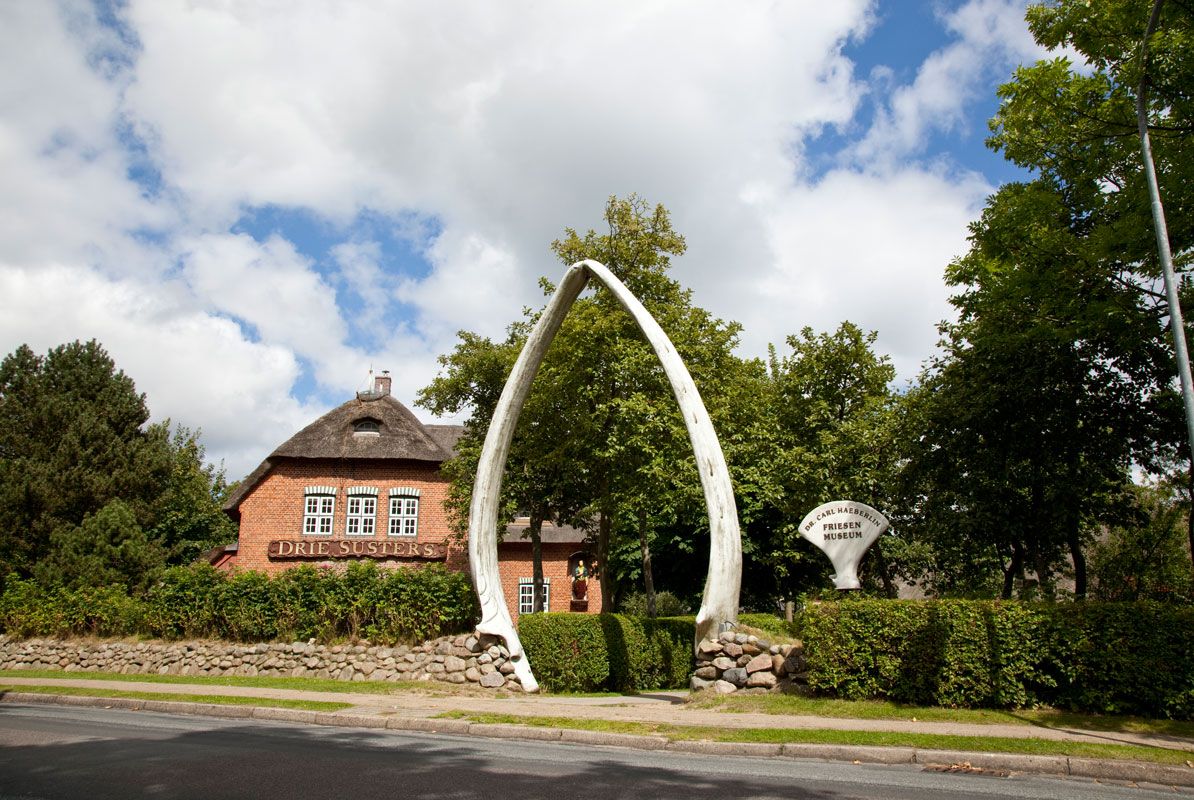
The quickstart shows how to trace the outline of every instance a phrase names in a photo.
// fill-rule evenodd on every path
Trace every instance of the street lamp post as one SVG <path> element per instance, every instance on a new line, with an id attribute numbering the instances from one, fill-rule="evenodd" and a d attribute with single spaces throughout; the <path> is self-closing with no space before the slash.
<path id="1" fill-rule="evenodd" d="M 1170 326 L 1173 338 L 1185 413 L 1188 439 L 1192 459 L 1194 459 L 1194 390 L 1175 273 L 1163 206 L 1159 190 L 1148 131 L 1147 102 L 1147 49 L 1149 40 L 1156 29 L 1164 0 L 1156 0 L 1140 48 L 1140 81 L 1136 99 L 1137 119 L 1145 174 L 1148 187 L 1155 234 L 1169 308 Z"/>

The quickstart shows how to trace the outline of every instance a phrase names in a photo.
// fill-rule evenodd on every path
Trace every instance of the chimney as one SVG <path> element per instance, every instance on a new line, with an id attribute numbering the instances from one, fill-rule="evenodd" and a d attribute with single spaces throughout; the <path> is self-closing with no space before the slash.
<path id="1" fill-rule="evenodd" d="M 378 396 L 388 396 L 391 392 L 391 378 L 388 370 L 383 370 L 381 375 L 375 376 L 374 382 L 373 393 Z"/>

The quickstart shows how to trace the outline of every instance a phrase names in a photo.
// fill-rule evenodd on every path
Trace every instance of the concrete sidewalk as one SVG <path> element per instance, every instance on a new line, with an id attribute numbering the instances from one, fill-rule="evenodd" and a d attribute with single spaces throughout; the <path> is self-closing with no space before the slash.
<path id="1" fill-rule="evenodd" d="M 432 688 L 393 695 L 329 692 L 218 685 L 5 676 L 1 683 L 9 686 L 46 685 L 156 693 L 180 693 L 348 703 L 353 707 L 337 712 L 315 712 L 276 708 L 8 692 L 0 702 L 32 702 L 88 705 L 349 726 L 612 745 L 656 749 L 764 756 L 786 756 L 864 762 L 934 764 L 942 767 L 1003 772 L 1032 772 L 1194 787 L 1194 739 L 1156 734 L 1096 731 L 1015 724 L 977 724 L 898 720 L 880 720 L 726 712 L 689 707 L 684 701 L 688 692 L 654 692 L 631 696 L 578 698 L 547 695 L 504 696 Z M 1186 767 L 1128 761 L 904 748 L 802 744 L 744 744 L 607 733 L 576 729 L 483 724 L 435 718 L 451 711 L 708 727 L 862 731 L 1035 739 L 1149 746 L 1190 752 Z"/>

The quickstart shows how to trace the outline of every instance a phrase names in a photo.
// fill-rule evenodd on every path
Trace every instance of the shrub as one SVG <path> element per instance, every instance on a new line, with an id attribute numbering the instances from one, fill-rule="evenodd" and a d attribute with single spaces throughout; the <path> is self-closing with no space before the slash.
<path id="1" fill-rule="evenodd" d="M 216 631 L 221 638 L 245 642 L 268 641 L 277 637 L 277 620 L 272 591 L 272 581 L 263 573 L 251 571 L 231 573 L 227 579 L 219 583 L 215 596 Z"/>
<path id="2" fill-rule="evenodd" d="M 1131 714 L 1187 719 L 1194 717 L 1194 666 L 1189 655 L 1194 651 L 1194 607 L 1150 602 L 1126 603 L 1088 603 L 1075 605 L 1052 621 L 1057 654 L 1054 670 L 1058 676 L 1058 685 L 1053 702 L 1061 707 L 1104 713 Z"/>
<path id="3" fill-rule="evenodd" d="M 656 618 L 678 617 L 689 614 L 690 610 L 681 600 L 672 593 L 667 591 L 660 591 L 655 594 L 656 606 Z M 620 602 L 620 613 L 629 616 L 647 618 L 647 597 L 643 592 L 629 595 Z"/>
<path id="4" fill-rule="evenodd" d="M 1009 708 L 1048 704 L 1080 711 L 1188 718 L 1194 715 L 1194 668 L 1187 655 L 1194 650 L 1194 608 L 1146 603 L 1025 604 L 982 601 L 911 601 L 851 600 L 808 606 L 802 617 L 804 649 L 809 668 L 809 685 L 817 692 L 850 699 L 882 699 L 926 705 L 995 707 Z"/>
<path id="5" fill-rule="evenodd" d="M 695 633 L 692 619 L 644 619 L 615 614 L 585 615 L 558 613 L 523 615 L 519 623 L 519 635 L 541 685 L 547 690 L 580 692 L 601 691 L 635 691 L 647 689 L 686 687 L 694 665 L 692 644 Z"/>
<path id="6" fill-rule="evenodd" d="M 344 572 L 300 566 L 272 578 L 254 571 L 223 573 L 207 565 L 169 568 L 149 591 L 141 618 L 130 628 L 116 633 L 144 633 L 161 638 L 214 638 L 244 641 L 315 638 L 324 642 L 361 636 L 380 642 L 416 641 L 471 629 L 477 618 L 477 605 L 467 576 L 434 565 L 418 569 L 381 570 L 371 562 L 350 565 Z M 0 618 L 8 631 L 24 636 L 50 632 L 44 619 L 35 615 L 26 620 Z M 14 582 L 14 596 L 24 591 L 22 582 Z"/>
<path id="7" fill-rule="evenodd" d="M 173 567 L 164 571 L 157 584 L 150 589 L 147 596 L 146 632 L 153 636 L 167 639 L 190 638 L 218 638 L 217 602 L 219 589 L 226 579 L 226 574 L 206 564 Z"/>
<path id="8" fill-rule="evenodd" d="M 144 620 L 145 608 L 141 602 L 129 596 L 122 586 L 68 588 L 61 586 L 47 588 L 34 581 L 10 578 L 0 599 L 0 626 L 9 634 L 20 637 L 39 636 L 117 636 L 139 629 Z"/>
<path id="9" fill-rule="evenodd" d="M 440 565 L 435 564 L 416 569 L 387 570 L 376 591 L 376 605 L 370 614 L 365 633 L 370 640 L 419 641 L 437 636 L 471 629 L 479 616 L 479 608 L 470 582 L 463 573 L 452 572 Z"/>
<path id="10" fill-rule="evenodd" d="M 328 610 L 331 588 L 336 579 L 335 573 L 306 564 L 286 570 L 271 580 L 271 595 L 277 638 L 284 640 L 303 640 L 312 638 L 325 641 L 335 638 L 338 630 L 337 623 Z"/>
<path id="11" fill-rule="evenodd" d="M 606 688 L 610 678 L 610 661 L 601 619 L 604 615 L 581 615 L 562 613 L 537 613 L 519 617 L 519 637 L 542 687 L 552 691 L 590 692 Z"/>
<path id="12" fill-rule="evenodd" d="M 653 619 L 640 619 L 648 647 L 643 651 L 649 655 L 637 670 L 634 678 L 636 685 L 626 687 L 630 689 L 680 689 L 689 687 L 689 680 L 695 667 L 694 649 L 695 621 L 693 617 L 664 617 Z"/>

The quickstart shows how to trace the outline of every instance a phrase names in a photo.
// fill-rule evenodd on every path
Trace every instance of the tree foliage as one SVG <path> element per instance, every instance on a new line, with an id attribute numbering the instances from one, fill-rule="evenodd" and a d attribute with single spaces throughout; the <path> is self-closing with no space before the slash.
<path id="1" fill-rule="evenodd" d="M 1091 550 L 1092 595 L 1098 599 L 1117 601 L 1153 600 L 1190 602 L 1194 597 L 1194 578 L 1185 544 L 1185 513 L 1188 503 L 1171 480 L 1132 487 L 1132 511 L 1121 524 L 1107 526 L 1100 534 Z"/>
<path id="2" fill-rule="evenodd" d="M 1173 389 L 1174 365 L 1165 334 L 1168 310 L 1156 286 L 1158 270 L 1136 132 L 1134 93 L 1140 77 L 1137 52 L 1152 3 L 1123 0 L 1099 4 L 1060 2 L 1031 7 L 1028 22 L 1039 43 L 1049 47 L 1069 46 L 1088 61 L 1081 66 L 1061 57 L 1021 68 L 999 92 L 1002 106 L 992 122 L 991 146 L 1035 174 L 1031 180 L 1006 185 L 990 198 L 982 217 L 971 226 L 971 250 L 946 272 L 959 318 L 943 327 L 943 354 L 931 363 L 908 401 L 909 455 L 904 487 L 913 533 L 936 546 L 931 582 L 941 592 L 1011 595 L 1016 587 L 1037 587 L 1050 596 L 1056 577 L 1072 572 L 1076 594 L 1086 592 L 1085 552 L 1099 526 L 1122 524 L 1131 513 L 1131 469 L 1156 472 L 1181 448 L 1180 419 Z M 1151 107 L 1163 186 L 1178 207 L 1189 207 L 1189 84 L 1179 79 L 1190 69 L 1189 10 L 1170 3 L 1156 46 Z M 1187 218 L 1171 230 L 1176 251 L 1189 256 L 1192 230 Z"/>
<path id="3" fill-rule="evenodd" d="M 948 270 L 947 281 L 960 290 L 952 299 L 959 312 L 958 321 L 944 326 L 944 353 L 928 368 L 914 399 L 919 437 L 910 459 L 910 475 L 922 485 L 915 491 L 921 533 L 944 545 L 936 579 L 943 588 L 983 591 L 983 576 L 996 562 L 1004 574 L 998 590 L 1006 598 L 1027 569 L 1046 590 L 1068 557 L 1074 564 L 1078 594 L 1084 593 L 1083 550 L 1093 526 L 1123 513 L 1132 464 L 1154 469 L 1159 455 L 1175 445 L 1174 399 L 1170 386 L 1172 368 L 1160 320 L 1141 300 L 1140 293 L 1088 250 L 1086 223 L 1046 181 L 1009 185 L 992 197 L 981 219 L 971 227 L 971 251 Z"/>
<path id="4" fill-rule="evenodd" d="M 34 575 L 44 584 L 60 583 L 68 588 L 120 586 L 137 593 L 142 592 L 163 562 L 163 555 L 138 524 L 131 508 L 119 499 L 113 499 L 97 512 L 86 516 L 79 526 L 67 524 L 55 529 L 51 535 L 51 548 L 48 556 L 34 566 Z"/>
<path id="5" fill-rule="evenodd" d="M 136 392 L 132 379 L 123 373 L 95 340 L 83 344 L 76 342 L 56 347 L 43 358 L 22 345 L 0 363 L 0 566 L 25 572 L 49 553 L 53 531 L 63 526 L 79 525 L 87 514 L 95 512 L 119 497 L 140 526 L 150 522 L 152 504 L 167 482 L 170 459 L 166 428 L 147 424 L 149 415 L 144 396 Z"/>
<path id="6" fill-rule="evenodd" d="M 180 428 L 172 436 L 170 422 L 150 423 L 145 397 L 96 341 L 60 345 L 41 357 L 23 344 L 0 362 L 0 574 L 37 575 L 42 581 L 81 585 L 102 585 L 111 581 L 142 589 L 148 577 L 159 565 L 191 561 L 206 547 L 232 540 L 236 531 L 218 508 L 224 487 L 222 471 L 203 463 L 203 450 L 196 433 Z"/>
<path id="7" fill-rule="evenodd" d="M 164 488 L 153 503 L 153 521 L 146 534 L 162 551 L 165 562 L 169 564 L 185 564 L 193 562 L 209 549 L 234 541 L 237 527 L 223 510 L 222 505 L 231 488 L 226 481 L 223 467 L 205 462 L 205 449 L 199 439 L 199 433 L 178 425 L 174 430 L 170 442 L 170 472 Z"/>
<path id="8" fill-rule="evenodd" d="M 760 394 L 747 444 L 735 456 L 751 478 L 741 482 L 745 520 L 752 538 L 764 548 L 759 558 L 775 573 L 773 592 L 788 598 L 827 587 L 831 570 L 824 555 L 800 536 L 799 523 L 810 510 L 830 500 L 855 499 L 886 509 L 898 458 L 894 447 L 896 396 L 889 387 L 896 374 L 887 357 L 874 353 L 875 332 L 866 333 L 847 320 L 834 333 L 815 333 L 810 327 L 786 338 L 789 352 L 782 356 L 772 347 L 765 377 L 756 387 Z M 893 575 L 883 562 L 883 544 L 878 544 L 866 564 L 880 568 L 869 570 L 889 594 L 894 592 Z"/>
<path id="9" fill-rule="evenodd" d="M 588 526 L 594 533 L 604 595 L 612 602 L 624 582 L 645 579 L 653 543 L 687 556 L 703 529 L 707 538 L 703 498 L 685 427 L 660 363 L 630 317 L 606 290 L 599 288 L 577 300 L 548 351 L 519 420 L 503 486 L 504 508 L 530 513 L 532 522 L 549 519 Z M 696 381 L 717 424 L 721 396 L 740 368 L 732 352 L 739 326 L 722 322 L 692 303 L 691 294 L 666 274 L 672 257 L 684 252 L 684 239 L 673 230 L 667 210 L 634 197 L 609 200 L 604 211 L 604 232 L 567 230 L 551 247 L 564 266 L 590 257 L 608 266 L 640 299 L 671 338 Z M 477 459 L 498 394 L 540 310 L 527 310 L 523 319 L 512 324 L 502 343 L 463 332 L 454 352 L 441 358 L 442 372 L 421 394 L 419 403 L 436 413 L 470 411 L 466 437 L 452 471 L 457 510 L 465 510 Z M 697 571 L 696 587 L 703 581 L 703 567 L 685 563 L 685 575 Z M 542 280 L 545 295 L 555 290 L 550 281 Z"/>

